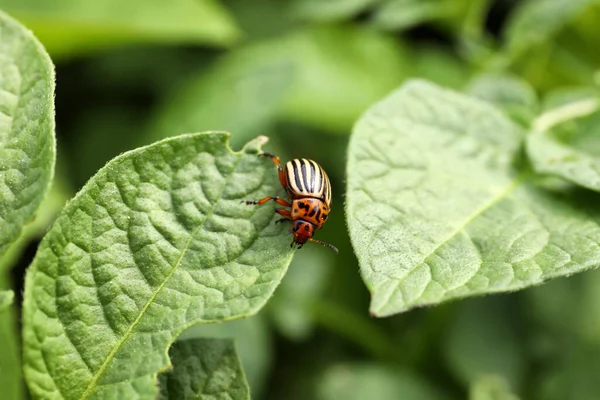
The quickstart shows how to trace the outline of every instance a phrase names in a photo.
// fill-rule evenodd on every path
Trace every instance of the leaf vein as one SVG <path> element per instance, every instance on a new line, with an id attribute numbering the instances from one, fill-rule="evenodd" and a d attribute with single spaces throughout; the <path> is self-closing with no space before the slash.
<path id="1" fill-rule="evenodd" d="M 462 223 L 460 224 L 436 245 L 435 247 L 422 257 L 421 261 L 416 264 L 414 268 L 411 269 L 411 272 L 415 270 L 425 263 L 427 259 L 437 251 L 442 246 L 451 240 L 465 228 L 470 222 L 502 200 L 520 184 L 526 174 L 519 174 L 508 184 L 504 190 L 494 197 L 488 202 L 478 209 Z M 410 274 L 410 272 L 402 278 L 389 290 L 385 300 L 382 304 L 387 304 Z"/>

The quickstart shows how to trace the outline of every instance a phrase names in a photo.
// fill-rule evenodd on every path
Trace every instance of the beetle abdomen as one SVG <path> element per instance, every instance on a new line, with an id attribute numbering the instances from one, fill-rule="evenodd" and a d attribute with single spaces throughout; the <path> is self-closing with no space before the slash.
<path id="1" fill-rule="evenodd" d="M 287 176 L 287 189 L 293 197 L 313 197 L 323 200 L 329 207 L 331 202 L 331 187 L 329 179 L 322 167 L 312 160 L 308 160 L 304 159 L 295 159 L 287 162 L 285 168 Z"/>

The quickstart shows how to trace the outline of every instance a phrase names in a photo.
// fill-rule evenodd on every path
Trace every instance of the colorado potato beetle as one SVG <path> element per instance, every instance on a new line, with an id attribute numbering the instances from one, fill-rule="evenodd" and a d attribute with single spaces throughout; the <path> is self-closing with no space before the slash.
<path id="1" fill-rule="evenodd" d="M 244 201 L 248 205 L 261 205 L 271 200 L 282 206 L 291 208 L 291 210 L 276 207 L 275 211 L 283 217 L 276 222 L 291 220 L 293 237 L 291 248 L 296 243 L 299 249 L 308 241 L 317 243 L 329 248 L 337 253 L 338 249 L 333 245 L 312 238 L 316 230 L 320 230 L 327 220 L 331 204 L 331 186 L 328 176 L 321 166 L 314 161 L 305 159 L 294 159 L 286 163 L 285 167 L 281 166 L 279 157 L 269 153 L 263 153 L 259 156 L 269 157 L 278 168 L 279 181 L 291 200 L 291 204 L 283 198 L 276 196 L 268 196 L 256 201 Z"/>

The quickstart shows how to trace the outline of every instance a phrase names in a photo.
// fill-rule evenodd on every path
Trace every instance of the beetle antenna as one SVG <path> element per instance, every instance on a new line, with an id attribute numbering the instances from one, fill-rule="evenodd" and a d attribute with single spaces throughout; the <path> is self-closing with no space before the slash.
<path id="1" fill-rule="evenodd" d="M 329 243 L 318 240 L 317 239 L 309 238 L 309 241 L 319 244 L 330 249 L 336 253 L 338 253 L 339 252 L 337 248 L 331 244 Z"/>

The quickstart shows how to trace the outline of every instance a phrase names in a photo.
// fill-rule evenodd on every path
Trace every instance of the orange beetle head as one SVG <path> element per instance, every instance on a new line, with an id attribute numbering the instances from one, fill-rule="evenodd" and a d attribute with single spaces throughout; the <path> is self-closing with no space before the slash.
<path id="1" fill-rule="evenodd" d="M 294 235 L 294 239 L 291 244 L 291 248 L 294 244 L 298 244 L 299 249 L 308 241 L 320 244 L 330 249 L 336 253 L 338 253 L 338 249 L 334 246 L 328 243 L 317 240 L 312 238 L 313 234 L 316 229 L 312 223 L 302 220 L 295 220 L 293 223 L 293 227 L 291 231 Z"/>
<path id="2" fill-rule="evenodd" d="M 298 248 L 300 248 L 313 236 L 315 229 L 314 225 L 310 223 L 303 220 L 296 220 L 293 224 L 292 231 L 294 237 L 293 241 L 291 245 L 292 247 L 294 243 L 298 243 Z"/>

